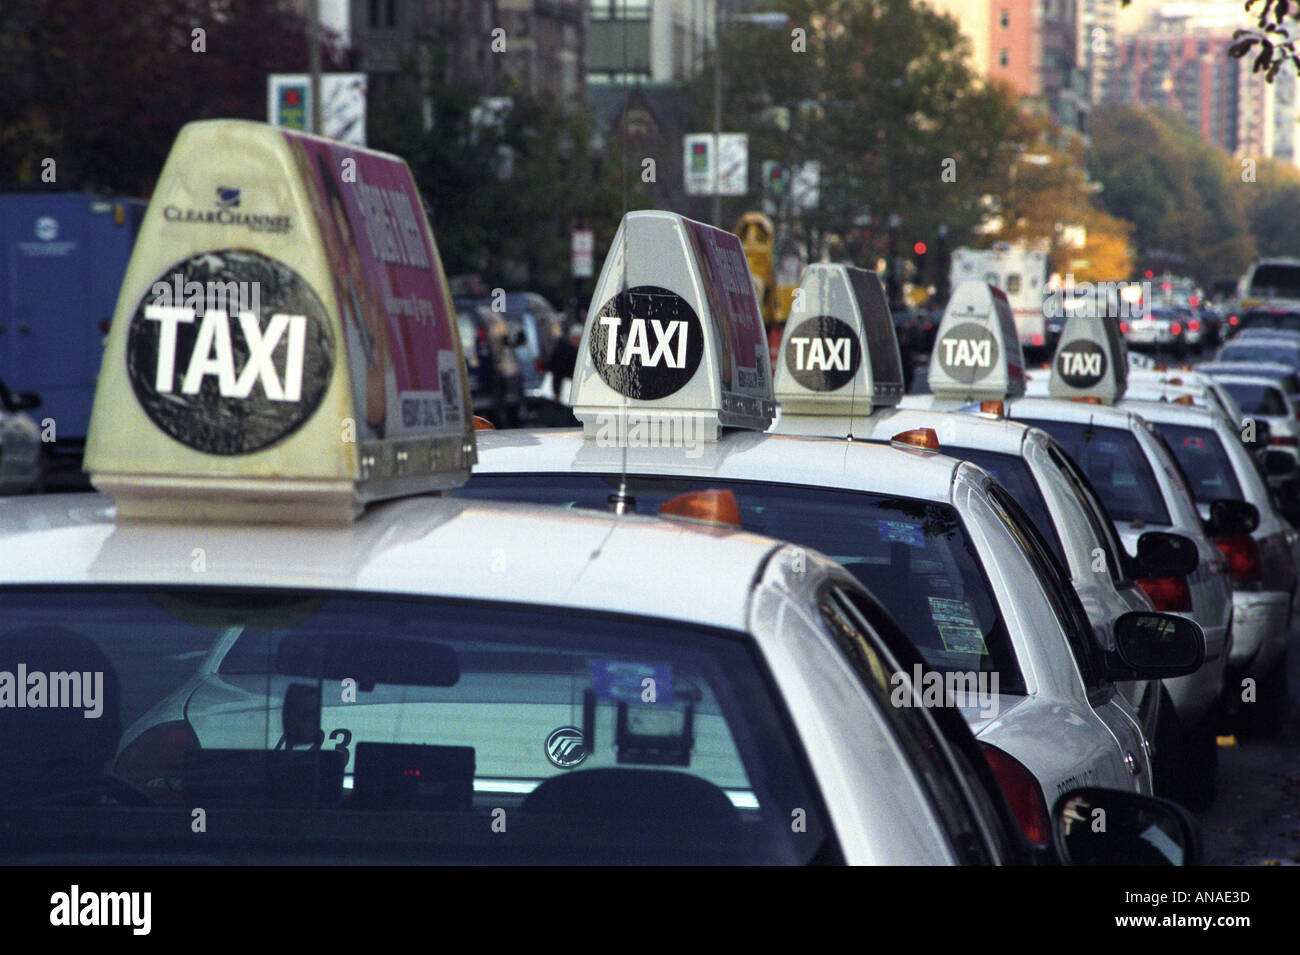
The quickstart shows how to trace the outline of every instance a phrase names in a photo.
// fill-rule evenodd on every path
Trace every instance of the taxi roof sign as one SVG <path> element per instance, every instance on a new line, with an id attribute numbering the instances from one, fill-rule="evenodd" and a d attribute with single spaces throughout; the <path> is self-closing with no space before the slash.
<path id="1" fill-rule="evenodd" d="M 89 429 L 84 465 L 96 487 L 117 499 L 119 517 L 334 523 L 353 519 L 368 501 L 453 487 L 465 482 L 475 458 L 472 404 L 445 274 L 408 166 L 395 156 L 253 122 L 215 119 L 187 124 L 177 137 L 145 216 L 123 283 L 107 341 Z"/>
<path id="2" fill-rule="evenodd" d="M 904 392 L 902 358 L 884 289 L 876 273 L 840 264 L 818 263 L 807 267 L 794 296 L 794 306 L 786 323 L 775 372 L 775 392 L 783 414 L 868 415 L 877 407 L 896 405 Z"/>
<path id="3" fill-rule="evenodd" d="M 585 326 L 572 388 L 574 412 L 588 437 L 602 438 L 613 420 L 625 413 L 653 426 L 684 421 L 707 440 L 716 440 L 723 426 L 764 430 L 775 415 L 769 350 L 750 271 L 738 236 L 666 211 L 635 211 L 625 215 L 601 271 Z"/>
<path id="4" fill-rule="evenodd" d="M 1060 398 L 1096 397 L 1106 404 L 1112 404 L 1122 398 L 1127 386 L 1129 363 L 1126 344 L 1119 330 L 1118 319 L 1092 316 L 1078 315 L 1066 319 L 1052 364 L 1048 386 L 1049 396 Z"/>
<path id="5" fill-rule="evenodd" d="M 978 281 L 963 281 L 955 286 L 937 332 L 929 367 L 929 384 L 934 396 L 972 401 L 1023 396 L 1025 389 L 1024 358 L 1012 311 L 1005 294 L 994 286 Z"/>

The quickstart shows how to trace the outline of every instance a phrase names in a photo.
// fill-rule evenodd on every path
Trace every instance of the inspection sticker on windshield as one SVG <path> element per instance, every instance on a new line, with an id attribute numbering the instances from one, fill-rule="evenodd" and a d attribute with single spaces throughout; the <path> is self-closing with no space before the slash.
<path id="1" fill-rule="evenodd" d="M 950 652 L 987 655 L 988 651 L 981 632 L 967 603 L 961 600 L 929 596 L 928 600 L 930 605 L 932 621 L 938 631 L 946 649 Z"/>
<path id="2" fill-rule="evenodd" d="M 663 664 L 597 659 L 591 659 L 590 663 L 592 686 L 597 699 L 607 701 L 637 703 L 674 703 L 671 666 Z"/>
<path id="3" fill-rule="evenodd" d="M 882 542 L 901 542 L 913 547 L 924 547 L 924 538 L 922 529 L 916 525 L 905 522 L 882 520 L 877 525 L 880 538 Z"/>

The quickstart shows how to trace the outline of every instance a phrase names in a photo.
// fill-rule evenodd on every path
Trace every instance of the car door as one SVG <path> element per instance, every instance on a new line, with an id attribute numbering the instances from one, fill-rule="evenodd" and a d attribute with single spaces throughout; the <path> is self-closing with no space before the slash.
<path id="1" fill-rule="evenodd" d="M 1149 795 L 1153 791 L 1149 745 L 1142 732 L 1136 713 L 1114 684 L 1105 679 L 1100 650 L 1085 612 L 1064 570 L 1014 499 L 999 485 L 989 484 L 989 498 L 994 508 L 1021 542 L 1060 621 L 1083 682 L 1089 704 L 1114 741 L 1112 776 L 1118 783 Z"/>

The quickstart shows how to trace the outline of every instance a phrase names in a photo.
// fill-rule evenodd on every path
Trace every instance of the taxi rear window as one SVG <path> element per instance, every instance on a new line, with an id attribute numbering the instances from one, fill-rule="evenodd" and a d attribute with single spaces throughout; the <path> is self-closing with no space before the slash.
<path id="1" fill-rule="evenodd" d="M 1212 429 L 1161 423 L 1156 423 L 1156 427 L 1165 438 L 1186 477 L 1194 498 L 1200 504 L 1223 498 L 1242 499 L 1243 495 L 1230 460 L 1217 433 Z"/>
<path id="2" fill-rule="evenodd" d="M 1125 429 L 1080 422 L 1016 419 L 1048 432 L 1080 466 L 1104 503 L 1112 519 L 1118 522 L 1138 522 L 1166 526 L 1171 523 L 1161 490 L 1146 455 L 1131 432 Z"/>
<path id="3" fill-rule="evenodd" d="M 956 511 L 949 505 L 856 491 L 709 478 L 701 479 L 630 476 L 628 486 L 640 514 L 654 514 L 667 499 L 691 490 L 710 488 L 730 489 L 735 493 L 744 529 L 816 549 L 840 563 L 876 596 L 916 646 L 927 666 L 942 673 L 997 672 L 1001 693 L 1024 694 L 1025 687 L 1003 620 L 978 556 Z M 618 475 L 565 474 L 479 474 L 456 492 L 457 496 L 602 509 L 619 483 Z"/>
<path id="4" fill-rule="evenodd" d="M 1020 456 L 977 449 L 946 446 L 947 453 L 976 464 L 982 468 L 1007 489 L 1024 510 L 1030 520 L 1044 537 L 1062 565 L 1068 565 L 1058 531 L 1035 479 L 1025 459 Z"/>
<path id="5" fill-rule="evenodd" d="M 541 864 L 805 863 L 839 858 L 801 749 L 755 647 L 744 634 L 641 617 L 408 596 L 223 589 L 42 588 L 5 591 L 6 620 L 0 631 L 0 673 L 98 674 L 72 707 L 0 707 L 0 828 L 9 812 L 37 809 L 32 840 L 52 846 L 68 836 L 48 807 L 81 807 L 76 838 L 119 840 L 112 808 L 153 809 L 130 832 L 167 841 L 189 831 L 190 808 L 203 806 L 210 831 L 249 861 L 279 864 L 325 840 L 354 861 L 381 859 L 397 847 L 410 862 Z M 266 821 L 241 830 L 239 813 L 291 813 L 293 824 L 278 832 Z M 790 826 L 796 808 L 806 825 Z"/>
<path id="6" fill-rule="evenodd" d="M 1275 417 L 1289 415 L 1285 400 L 1279 388 L 1267 385 L 1244 382 L 1232 382 L 1224 381 L 1223 386 L 1237 403 L 1243 412 L 1250 414 Z"/>

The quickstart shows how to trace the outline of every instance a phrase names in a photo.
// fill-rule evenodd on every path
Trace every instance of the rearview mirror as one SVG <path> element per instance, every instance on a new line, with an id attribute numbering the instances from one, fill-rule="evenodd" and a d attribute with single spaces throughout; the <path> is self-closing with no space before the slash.
<path id="1" fill-rule="evenodd" d="M 1206 649 L 1203 630 L 1196 622 L 1175 614 L 1155 612 L 1128 612 L 1117 618 L 1113 628 L 1115 650 L 1105 650 L 1107 677 L 1114 682 L 1155 680 L 1185 675 L 1195 672 L 1204 662 Z"/>
<path id="2" fill-rule="evenodd" d="M 1053 841 L 1062 864 L 1076 866 L 1193 866 L 1199 864 L 1201 853 L 1199 833 L 1195 821 L 1183 808 L 1169 801 L 1126 791 L 1089 787 L 1069 791 L 1057 800 L 1052 813 Z"/>
<path id="3" fill-rule="evenodd" d="M 1200 557 L 1197 546 L 1190 538 L 1178 534 L 1155 531 L 1147 531 L 1140 536 L 1137 543 L 1137 555 L 1142 577 L 1178 577 L 1190 575 L 1198 568 Z"/>
<path id="4" fill-rule="evenodd" d="M 1260 515 L 1257 507 L 1247 501 L 1230 499 L 1218 499 L 1210 504 L 1210 517 L 1207 527 L 1208 535 L 1215 538 L 1250 534 L 1259 527 Z"/>
<path id="5" fill-rule="evenodd" d="M 333 681 L 350 678 L 356 680 L 358 690 L 369 693 L 377 683 L 416 687 L 444 687 L 456 685 L 460 676 L 459 660 L 454 648 L 424 639 L 336 633 L 286 636 L 280 641 L 275 660 L 276 674 Z"/>

